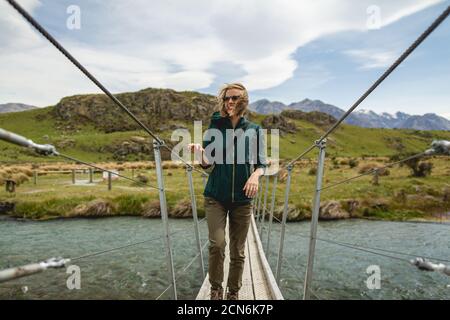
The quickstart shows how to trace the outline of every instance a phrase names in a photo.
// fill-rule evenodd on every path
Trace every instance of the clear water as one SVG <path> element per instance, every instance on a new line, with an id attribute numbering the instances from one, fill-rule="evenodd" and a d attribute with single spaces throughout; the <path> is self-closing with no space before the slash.
<path id="1" fill-rule="evenodd" d="M 64 269 L 52 270 L 0 284 L 0 299 L 157 299 L 169 285 L 164 243 L 160 239 L 72 262 L 81 269 L 81 289 L 68 290 L 66 283 L 69 276 Z M 405 260 L 401 261 L 318 241 L 316 247 L 316 256 L 312 288 L 318 298 L 325 299 L 450 299 L 450 277 L 438 273 L 420 271 L 406 261 L 412 257 L 397 256 Z M 98 219 L 68 219 L 43 222 L 23 221 L 4 219 L 0 220 L 0 269 L 40 261 L 55 256 L 71 258 L 161 236 L 163 228 L 160 220 L 134 217 L 115 217 Z M 411 254 L 430 256 L 450 260 L 450 225 L 445 225 L 345 220 L 346 221 L 319 223 L 318 237 L 365 246 L 383 248 Z M 178 274 L 177 281 L 178 298 L 183 299 L 194 299 L 203 281 L 198 261 L 194 260 L 190 268 L 183 274 L 182 269 L 196 256 L 195 238 L 192 220 L 180 220 L 170 219 L 170 230 L 175 233 L 172 237 L 174 264 Z M 281 272 L 281 289 L 285 299 L 298 299 L 302 298 L 304 272 L 307 258 L 308 239 L 300 236 L 309 234 L 309 223 L 290 223 L 286 232 L 284 252 L 285 261 Z M 379 265 L 381 272 L 381 288 L 371 290 L 366 287 L 366 280 L 370 275 L 365 272 L 370 265 Z M 275 269 L 280 230 L 280 225 L 273 225 L 269 263 Z M 207 236 L 206 222 L 201 223 L 201 232 L 203 244 Z M 168 290 L 159 299 L 170 299 L 172 291 Z M 207 250 L 204 250 L 205 265 L 207 265 Z M 264 247 L 267 238 L 265 233 L 263 239 Z"/>

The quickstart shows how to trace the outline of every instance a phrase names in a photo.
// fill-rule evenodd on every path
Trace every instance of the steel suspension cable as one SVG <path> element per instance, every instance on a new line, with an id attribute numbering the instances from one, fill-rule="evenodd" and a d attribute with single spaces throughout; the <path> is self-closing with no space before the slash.
<path id="1" fill-rule="evenodd" d="M 450 13 L 450 6 L 448 6 L 441 14 L 404 52 L 380 77 L 352 106 L 329 130 L 318 140 L 321 141 L 334 131 L 354 110 L 357 107 L 396 69 L 427 37 L 447 18 Z"/>
<path id="2" fill-rule="evenodd" d="M 289 260 L 287 260 L 284 256 L 283 259 L 287 265 L 290 270 L 295 274 L 298 279 L 298 280 L 302 281 L 303 276 L 301 276 L 299 272 L 290 264 Z M 326 300 L 320 297 L 320 296 L 311 289 L 308 290 L 317 298 L 315 299 L 322 300 Z M 303 264 L 300 265 L 303 267 L 305 267 L 305 265 Z"/>
<path id="3" fill-rule="evenodd" d="M 356 179 L 364 176 L 372 174 L 377 171 L 388 168 L 401 163 L 417 158 L 418 158 L 428 154 L 424 152 L 417 154 L 398 161 L 384 166 L 379 168 L 374 168 L 366 172 L 350 178 L 325 186 L 320 189 L 322 191 L 326 189 L 330 189 L 331 188 L 339 185 Z"/>
<path id="4" fill-rule="evenodd" d="M 382 256 L 389 257 L 396 259 L 400 259 L 403 261 L 409 261 L 407 260 L 379 253 L 372 251 L 368 251 L 371 250 L 380 251 L 395 254 L 406 256 L 417 257 L 419 256 L 425 258 L 445 262 L 450 262 L 450 260 L 445 259 L 420 255 L 416 254 L 416 255 L 397 251 L 384 249 L 373 247 L 359 245 L 336 241 L 317 237 L 315 238 L 320 241 L 332 243 L 333 244 L 355 249 L 375 254 L 378 254 Z M 300 237 L 309 239 L 309 236 L 301 234 L 296 234 Z M 280 223 L 282 222 L 274 216 L 275 219 Z"/>
<path id="5" fill-rule="evenodd" d="M 50 42 L 84 74 L 99 88 L 118 106 L 124 111 L 143 129 L 155 139 L 159 143 L 163 142 L 159 138 L 135 116 L 132 112 L 105 87 L 79 62 L 49 33 L 45 29 L 24 9 L 14 0 L 5 0 L 15 9 L 40 33 Z"/>
<path id="6" fill-rule="evenodd" d="M 193 263 L 198 257 L 200 254 L 201 253 L 197 253 L 195 257 L 193 257 L 189 263 L 185 266 L 181 272 L 177 273 L 177 279 L 178 279 L 184 275 L 186 271 Z M 154 300 L 159 300 L 172 286 L 172 284 L 171 284 Z M 207 241 L 202 247 L 201 251 L 202 249 L 202 252 L 208 243 Z"/>
<path id="7" fill-rule="evenodd" d="M 301 158 L 312 150 L 316 144 L 321 142 L 333 132 L 355 109 L 378 87 L 400 64 L 423 42 L 450 14 L 450 6 L 448 6 L 441 14 L 403 53 L 372 85 L 341 117 L 335 124 L 331 127 L 310 147 L 299 156 L 292 160 L 288 165 L 292 165 Z"/>
<path id="8" fill-rule="evenodd" d="M 44 28 L 24 9 L 14 0 L 7 0 L 14 9 L 15 9 L 37 30 L 50 42 L 67 58 L 99 88 L 117 105 L 124 111 L 145 131 L 151 136 L 161 145 L 173 152 L 167 145 L 142 122 L 138 118 L 117 98 L 99 81 L 79 62 L 48 32 Z M 206 172 L 197 169 L 193 166 L 180 157 L 179 157 L 185 164 L 191 167 L 195 170 L 203 174 L 206 174 Z"/>

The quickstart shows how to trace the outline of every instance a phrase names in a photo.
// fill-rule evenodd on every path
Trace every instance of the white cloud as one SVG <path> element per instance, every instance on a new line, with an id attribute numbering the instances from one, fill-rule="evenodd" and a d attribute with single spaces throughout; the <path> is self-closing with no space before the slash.
<path id="1" fill-rule="evenodd" d="M 113 91 L 123 91 L 141 89 L 147 87 L 168 87 L 180 90 L 193 90 L 209 87 L 217 76 L 212 67 L 217 63 L 231 63 L 241 68 L 247 74 L 241 79 L 229 79 L 242 81 L 252 90 L 272 88 L 291 78 L 298 65 L 292 56 L 296 49 L 315 39 L 337 32 L 349 30 L 366 31 L 367 7 L 374 4 L 381 8 L 382 27 L 434 4 L 441 0 L 334 0 L 298 1 L 284 0 L 208 1 L 204 0 L 182 1 L 154 1 L 136 0 L 132 2 L 114 0 L 95 6 L 90 1 L 79 1 L 83 18 L 96 20 L 82 20 L 81 40 L 76 40 L 73 33 L 62 25 L 58 31 L 60 41 L 103 82 Z M 97 91 L 93 85 L 40 36 L 15 12 L 2 0 L 0 8 L 4 13 L 0 17 L 0 29 L 9 31 L 0 33 L 0 75 L 0 102 L 17 101 L 40 105 L 54 103 L 61 97 L 68 94 Z M 370 69 L 387 63 L 393 53 L 372 52 L 371 64 L 364 66 Z M 39 9 L 39 1 L 30 0 L 19 2 L 33 12 Z M 54 6 L 50 1 L 42 0 L 42 6 Z M 361 51 L 352 54 L 361 57 L 369 53 Z"/>
<path id="2" fill-rule="evenodd" d="M 391 51 L 379 51 L 373 50 L 367 49 L 369 50 L 350 50 L 343 52 L 347 55 L 354 58 L 361 64 L 360 68 L 365 69 L 384 68 L 392 64 L 398 56 L 398 53 Z"/>

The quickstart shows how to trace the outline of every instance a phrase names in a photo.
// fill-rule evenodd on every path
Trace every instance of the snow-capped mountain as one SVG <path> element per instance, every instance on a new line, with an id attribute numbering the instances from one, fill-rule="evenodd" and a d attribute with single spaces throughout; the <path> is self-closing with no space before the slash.
<path id="1" fill-rule="evenodd" d="M 450 130 L 450 121 L 445 118 L 432 113 L 428 113 L 423 115 L 411 115 L 401 112 L 397 112 L 393 115 L 385 112 L 378 114 L 370 110 L 364 109 L 356 109 L 345 121 L 345 123 L 363 127 L 376 128 L 408 128 L 420 130 Z M 279 113 L 284 110 L 289 109 L 300 110 L 306 112 L 317 111 L 329 114 L 338 120 L 345 112 L 345 111 L 333 105 L 325 103 L 319 100 L 304 99 L 304 100 L 286 105 L 280 102 L 271 102 L 267 99 L 263 99 L 252 103 L 249 106 L 250 110 L 264 114 L 275 113 Z"/>

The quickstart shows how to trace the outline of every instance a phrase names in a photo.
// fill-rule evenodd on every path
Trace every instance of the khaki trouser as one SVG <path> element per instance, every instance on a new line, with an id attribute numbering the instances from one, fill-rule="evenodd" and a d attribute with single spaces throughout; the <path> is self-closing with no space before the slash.
<path id="1" fill-rule="evenodd" d="M 229 273 L 227 285 L 230 292 L 238 292 L 242 285 L 242 277 L 245 259 L 245 244 L 250 223 L 253 206 L 252 202 L 247 204 L 224 204 L 210 197 L 205 197 L 205 214 L 207 219 L 209 234 L 209 279 L 212 289 L 221 289 L 224 276 L 224 263 L 226 242 L 225 237 L 225 232 L 227 212 L 229 210 L 229 236 L 230 242 L 229 246 L 230 252 L 230 258 Z"/>

